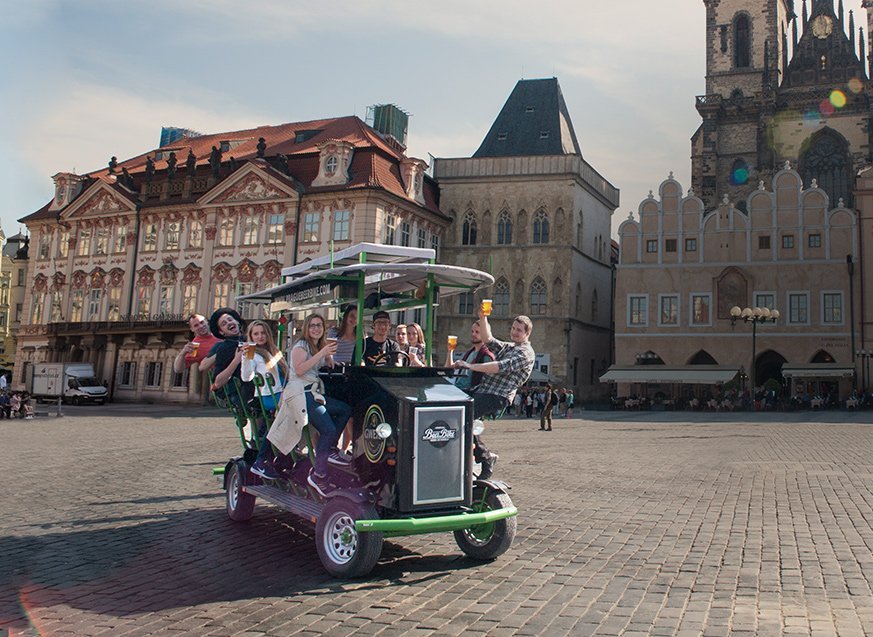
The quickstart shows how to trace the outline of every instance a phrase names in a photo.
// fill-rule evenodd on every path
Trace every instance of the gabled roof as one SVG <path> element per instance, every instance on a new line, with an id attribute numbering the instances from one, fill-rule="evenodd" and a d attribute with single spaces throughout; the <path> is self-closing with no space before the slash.
<path id="1" fill-rule="evenodd" d="M 572 154 L 582 155 L 557 78 L 522 80 L 517 83 L 485 138 L 473 157 L 493 157 Z"/>

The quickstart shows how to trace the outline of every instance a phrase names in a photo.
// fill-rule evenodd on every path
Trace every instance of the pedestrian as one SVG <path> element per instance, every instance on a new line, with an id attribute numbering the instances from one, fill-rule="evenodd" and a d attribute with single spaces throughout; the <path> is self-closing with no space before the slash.
<path id="1" fill-rule="evenodd" d="M 568 391 L 566 407 L 566 418 L 571 418 L 574 406 L 574 402 L 575 400 L 573 391 L 572 389 Z"/>
<path id="2" fill-rule="evenodd" d="M 480 306 L 479 313 L 479 323 L 483 342 L 495 356 L 495 361 L 479 363 L 469 363 L 463 360 L 456 361 L 455 366 L 469 369 L 473 372 L 481 372 L 485 375 L 479 385 L 469 393 L 474 398 L 474 417 L 478 418 L 499 413 L 511 402 L 518 390 L 529 378 L 535 362 L 535 354 L 529 340 L 532 329 L 532 322 L 528 316 L 520 315 L 513 320 L 510 331 L 510 341 L 501 341 L 493 338 L 487 315 Z M 498 456 L 487 448 L 479 436 L 474 436 L 475 447 L 473 456 L 481 465 L 479 479 L 487 479 L 492 475 Z"/>
<path id="3" fill-rule="evenodd" d="M 525 397 L 525 412 L 527 418 L 532 418 L 533 414 L 534 402 L 534 394 L 533 390 L 529 390 Z"/>
<path id="4" fill-rule="evenodd" d="M 566 388 L 562 388 L 558 394 L 558 406 L 557 411 L 558 417 L 566 417 L 566 406 L 567 392 Z"/>
<path id="5" fill-rule="evenodd" d="M 545 387 L 544 396 L 545 403 L 540 418 L 540 430 L 548 431 L 552 431 L 552 413 L 557 401 L 557 395 L 552 389 L 551 385 L 547 383 Z M 545 427 L 547 423 L 549 427 Z"/>

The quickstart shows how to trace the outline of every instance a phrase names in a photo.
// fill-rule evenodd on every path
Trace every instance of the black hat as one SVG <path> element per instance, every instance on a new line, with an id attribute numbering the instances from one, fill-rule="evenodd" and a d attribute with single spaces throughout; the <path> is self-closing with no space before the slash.
<path id="1" fill-rule="evenodd" d="M 377 311 L 377 312 L 373 314 L 372 319 L 373 322 L 380 319 L 389 319 L 390 321 L 390 316 L 388 312 L 384 311 Z"/>
<path id="2" fill-rule="evenodd" d="M 224 339 L 225 337 L 220 331 L 218 325 L 218 321 L 221 316 L 225 314 L 230 314 L 240 325 L 240 333 L 245 333 L 245 322 L 240 315 L 235 309 L 228 307 L 223 307 L 214 311 L 209 320 L 210 329 L 213 335 L 220 339 Z"/>

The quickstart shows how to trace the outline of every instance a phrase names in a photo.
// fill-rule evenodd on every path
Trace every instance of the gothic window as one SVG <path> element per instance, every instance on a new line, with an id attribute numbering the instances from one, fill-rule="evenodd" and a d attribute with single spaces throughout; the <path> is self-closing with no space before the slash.
<path id="1" fill-rule="evenodd" d="M 851 207 L 853 203 L 852 192 L 852 178 L 853 172 L 846 139 L 831 129 L 826 129 L 814 135 L 808 149 L 800 159 L 800 172 L 805 186 L 809 187 L 814 178 L 817 182 L 817 186 L 827 192 L 832 207 L 837 205 L 841 197 L 845 205 Z"/>
<path id="2" fill-rule="evenodd" d="M 547 289 L 546 285 L 542 278 L 538 277 L 532 282 L 530 289 L 530 315 L 542 315 L 546 313 Z"/>
<path id="3" fill-rule="evenodd" d="M 512 221 L 508 211 L 502 211 L 498 217 L 497 230 L 497 244 L 502 245 L 510 245 L 512 242 Z"/>
<path id="4" fill-rule="evenodd" d="M 734 21 L 734 64 L 735 68 L 746 68 L 750 66 L 751 33 L 751 27 L 749 17 L 744 14 L 739 14 Z"/>
<path id="5" fill-rule="evenodd" d="M 598 295 L 595 289 L 592 294 L 591 303 L 591 320 L 594 324 L 597 320 L 598 316 Z"/>
<path id="6" fill-rule="evenodd" d="M 462 230 L 462 245 L 476 245 L 477 241 L 477 231 L 476 216 L 472 211 L 468 211 L 465 215 Z"/>
<path id="7" fill-rule="evenodd" d="M 510 299 L 510 290 L 508 282 L 502 278 L 496 282 L 493 292 L 493 314 L 496 316 L 504 317 L 509 315 Z"/>
<path id="8" fill-rule="evenodd" d="M 549 222 L 548 217 L 544 211 L 540 210 L 534 215 L 533 228 L 533 244 L 545 244 L 549 243 Z"/>

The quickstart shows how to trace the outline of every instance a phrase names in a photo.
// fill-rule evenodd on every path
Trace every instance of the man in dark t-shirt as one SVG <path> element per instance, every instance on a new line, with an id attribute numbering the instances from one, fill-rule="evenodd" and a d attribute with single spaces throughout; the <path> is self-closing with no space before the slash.
<path id="1" fill-rule="evenodd" d="M 384 311 L 378 311 L 373 316 L 373 335 L 365 338 L 362 362 L 368 366 L 378 363 L 383 364 L 394 364 L 397 357 L 390 354 L 399 351 L 398 343 L 388 337 L 391 326 L 390 315 Z M 382 354 L 386 355 L 383 360 Z"/>

